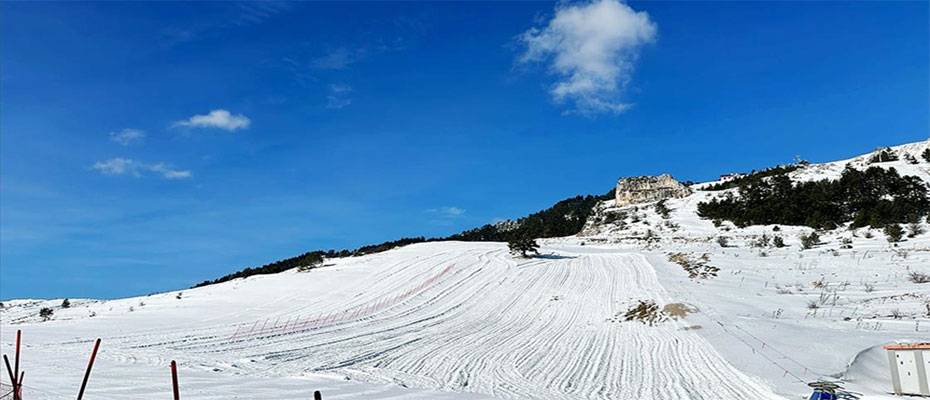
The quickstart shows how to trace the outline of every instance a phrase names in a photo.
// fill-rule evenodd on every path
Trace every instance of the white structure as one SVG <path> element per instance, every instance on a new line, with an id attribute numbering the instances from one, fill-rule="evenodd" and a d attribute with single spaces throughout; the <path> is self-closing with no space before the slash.
<path id="1" fill-rule="evenodd" d="M 919 343 L 915 344 L 899 344 L 884 346 L 888 353 L 893 388 L 895 395 L 911 395 L 930 396 L 930 377 L 928 373 L 930 369 L 930 343 Z"/>

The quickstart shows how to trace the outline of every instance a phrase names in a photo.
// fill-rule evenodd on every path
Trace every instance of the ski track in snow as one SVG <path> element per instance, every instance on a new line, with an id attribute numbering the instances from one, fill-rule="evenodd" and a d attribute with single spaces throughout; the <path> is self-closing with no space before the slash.
<path id="1" fill-rule="evenodd" d="M 645 257 L 634 253 L 563 253 L 530 260 L 513 260 L 502 244 L 448 242 L 415 245 L 380 255 L 354 259 L 307 273 L 288 273 L 236 281 L 186 292 L 181 301 L 168 294 L 147 298 L 145 308 L 180 302 L 196 318 L 176 325 L 165 316 L 163 325 L 146 324 L 139 312 L 85 319 L 90 326 L 81 328 L 81 320 L 61 321 L 77 328 L 80 340 L 68 338 L 35 345 L 67 354 L 79 362 L 90 346 L 91 334 L 102 335 L 106 365 L 162 368 L 175 358 L 184 368 L 197 370 L 195 381 L 208 388 L 210 376 L 261 381 L 263 377 L 289 377 L 318 373 L 350 377 L 357 381 L 449 392 L 468 392 L 506 399 L 666 399 L 777 398 L 767 386 L 733 368 L 701 337 L 673 321 L 650 327 L 638 322 L 609 322 L 638 299 L 652 299 L 661 305 L 671 301 Z M 113 372 L 113 380 L 106 383 L 106 398 L 137 398 L 142 384 L 120 381 Z M 345 398 L 390 398 L 398 393 L 375 389 L 344 393 Z M 208 302 L 228 302 L 226 312 L 209 312 Z M 201 390 L 197 399 L 224 397 Z M 119 320 L 120 335 L 106 330 Z M 55 321 L 37 325 L 34 330 L 49 329 Z M 10 326 L 3 328 L 4 343 L 9 343 Z M 149 320 L 162 310 L 146 310 Z M 57 373 L 53 366 L 37 373 Z M 41 362 L 33 359 L 30 367 L 36 370 Z M 262 323 L 266 329 L 256 333 Z"/>

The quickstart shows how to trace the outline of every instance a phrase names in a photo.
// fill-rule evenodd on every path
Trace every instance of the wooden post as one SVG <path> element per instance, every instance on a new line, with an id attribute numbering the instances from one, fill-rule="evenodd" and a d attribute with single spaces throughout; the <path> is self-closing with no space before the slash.
<path id="1" fill-rule="evenodd" d="M 179 389 L 177 373 L 177 369 L 176 362 L 172 359 L 170 366 L 172 377 L 173 392 L 174 400 L 179 400 L 180 398 L 179 393 Z"/>
<path id="2" fill-rule="evenodd" d="M 101 342 L 101 340 L 99 337 L 95 342 L 95 344 L 85 372 L 85 374 L 76 400 L 81 400 L 83 396 L 96 356 Z"/>

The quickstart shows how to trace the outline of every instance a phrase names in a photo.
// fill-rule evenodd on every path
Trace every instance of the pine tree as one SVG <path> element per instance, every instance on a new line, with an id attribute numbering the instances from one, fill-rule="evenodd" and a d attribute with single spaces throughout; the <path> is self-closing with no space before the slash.
<path id="1" fill-rule="evenodd" d="M 514 238 L 508 241 L 508 246 L 512 254 L 518 254 L 522 257 L 528 257 L 528 253 L 533 253 L 538 255 L 538 250 L 539 246 L 534 239 L 527 237 L 517 237 L 519 238 Z"/>
<path id="2" fill-rule="evenodd" d="M 925 150 L 921 156 L 925 161 L 930 162 L 930 148 L 926 149 Z"/>
<path id="3" fill-rule="evenodd" d="M 42 308 L 41 308 L 39 312 L 39 316 L 44 320 L 42 321 L 46 321 L 50 319 L 54 313 L 54 312 L 51 308 L 46 307 Z"/>
<path id="4" fill-rule="evenodd" d="M 890 224 L 884 227 L 884 232 L 889 243 L 896 243 L 901 241 L 904 235 L 904 231 L 899 225 L 895 224 Z"/>

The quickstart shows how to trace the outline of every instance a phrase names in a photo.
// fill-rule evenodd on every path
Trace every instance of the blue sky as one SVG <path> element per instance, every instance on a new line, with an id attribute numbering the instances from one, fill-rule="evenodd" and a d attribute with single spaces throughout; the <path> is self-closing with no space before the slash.
<path id="1" fill-rule="evenodd" d="M 0 297 L 118 297 L 180 288 L 248 266 L 259 265 L 311 249 L 352 247 L 412 235 L 444 235 L 500 219 L 518 217 L 573 195 L 607 192 L 619 176 L 669 172 L 683 180 L 708 180 L 724 172 L 749 170 L 792 160 L 796 154 L 815 162 L 842 158 L 883 146 L 927 139 L 930 128 L 927 2 L 621 2 L 601 0 L 593 3 L 165 3 L 0 3 Z"/>

